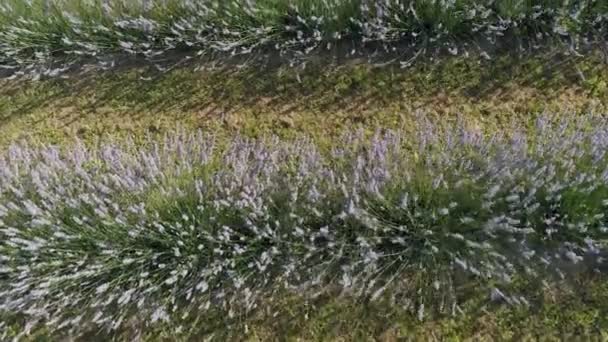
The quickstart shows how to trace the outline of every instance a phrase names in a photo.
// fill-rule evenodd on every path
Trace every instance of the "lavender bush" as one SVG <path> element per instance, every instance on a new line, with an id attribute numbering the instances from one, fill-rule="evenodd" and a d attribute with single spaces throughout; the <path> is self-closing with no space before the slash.
<path id="1" fill-rule="evenodd" d="M 323 153 L 307 138 L 289 142 L 272 139 L 253 141 L 240 137 L 224 144 L 203 133 L 176 132 L 160 142 L 89 147 L 77 142 L 71 147 L 14 145 L 0 158 L 0 312 L 23 315 L 24 323 L 20 336 L 43 326 L 54 334 L 76 336 L 90 330 L 144 329 L 177 318 L 203 317 L 213 310 L 224 310 L 229 317 L 237 312 L 254 310 L 266 300 L 285 292 L 307 297 L 330 292 L 341 296 L 382 300 L 409 308 L 423 320 L 430 312 L 459 313 L 459 284 L 472 281 L 489 298 L 526 306 L 527 298 L 509 286 L 516 279 L 539 283 L 575 278 L 575 271 L 603 272 L 608 229 L 605 215 L 608 204 L 608 122 L 602 117 L 589 116 L 564 119 L 540 118 L 532 129 L 517 128 L 488 136 L 459 124 L 444 129 L 421 118 L 416 137 L 397 132 L 379 132 L 369 139 L 362 132 L 345 136 L 339 147 Z M 11 327 L 0 322 L 6 340 Z M 177 332 L 194 327 L 174 325 Z"/>
<path id="2" fill-rule="evenodd" d="M 111 68 L 119 56 L 135 55 L 164 69 L 164 62 L 176 55 L 186 59 L 219 54 L 223 56 L 250 55 L 272 51 L 277 52 L 289 62 L 303 62 L 314 52 L 338 49 L 345 55 L 360 55 L 366 51 L 374 55 L 392 53 L 405 65 L 411 64 L 411 55 L 417 56 L 424 51 L 438 51 L 453 54 L 467 54 L 471 51 L 483 51 L 484 55 L 506 41 L 518 48 L 533 48 L 543 41 L 551 40 L 565 43 L 575 54 L 582 47 L 605 40 L 608 14 L 608 4 L 598 0 L 572 1 L 543 1 L 397 0 L 370 1 L 366 0 L 208 0 L 202 1 L 180 0 L 152 1 L 98 0 L 2 0 L 0 4 L 0 66 L 15 76 L 31 71 L 35 75 L 55 76 L 86 60 L 97 67 Z"/>

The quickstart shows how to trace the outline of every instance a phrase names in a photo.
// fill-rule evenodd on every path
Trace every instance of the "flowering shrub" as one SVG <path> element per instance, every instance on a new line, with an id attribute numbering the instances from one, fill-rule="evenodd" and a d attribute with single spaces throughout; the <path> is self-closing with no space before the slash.
<path id="1" fill-rule="evenodd" d="M 177 132 L 160 142 L 89 147 L 77 142 L 71 147 L 13 145 L 0 160 L 0 312 L 22 314 L 26 319 L 22 334 L 42 325 L 55 334 L 79 334 L 88 329 L 121 329 L 137 320 L 149 326 L 171 320 L 172 316 L 203 317 L 211 310 L 225 310 L 229 316 L 240 310 L 253 310 L 265 300 L 285 291 L 307 297 L 329 292 L 405 305 L 423 319 L 431 310 L 458 313 L 458 285 L 471 280 L 492 299 L 526 305 L 526 298 L 509 287 L 515 279 L 546 281 L 572 278 L 575 270 L 602 272 L 608 231 L 605 214 L 608 203 L 608 123 L 602 118 L 588 116 L 552 121 L 543 116 L 529 132 L 514 128 L 510 134 L 484 135 L 459 125 L 444 130 L 421 119 L 415 138 L 398 132 L 377 133 L 369 140 L 359 133 L 346 136 L 338 148 L 323 154 L 307 139 L 289 142 L 272 139 L 256 141 L 239 138 L 222 145 L 209 135 Z M 6 335 L 9 327 L 0 323 Z"/>
<path id="2" fill-rule="evenodd" d="M 420 51 L 427 49 L 463 54 L 476 47 L 484 51 L 493 49 L 501 39 L 519 43 L 521 48 L 534 47 L 539 42 L 553 38 L 565 42 L 574 50 L 606 36 L 608 5 L 600 0 L 571 1 L 530 1 L 411 0 L 257 0 L 207 0 L 127 1 L 119 0 L 79 1 L 57 0 L 2 0 L 0 4 L 0 62 L 3 67 L 21 73 L 32 68 L 40 74 L 55 77 L 77 62 L 92 61 L 102 68 L 112 67 L 115 55 L 136 55 L 159 66 L 175 51 L 187 52 L 183 57 L 188 58 L 204 55 L 249 55 L 255 52 L 277 51 L 291 61 L 301 60 L 314 51 L 330 50 L 337 46 L 348 55 L 369 51 L 401 52 L 404 48 Z M 54 61 L 56 56 L 63 56 L 62 62 L 42 69 L 36 67 Z"/>

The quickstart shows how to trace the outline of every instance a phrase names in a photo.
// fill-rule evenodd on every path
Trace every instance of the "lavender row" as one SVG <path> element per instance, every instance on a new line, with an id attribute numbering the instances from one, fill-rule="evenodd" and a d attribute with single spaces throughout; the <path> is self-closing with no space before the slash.
<path id="1" fill-rule="evenodd" d="M 529 304 L 525 294 L 510 290 L 512 281 L 524 279 L 541 282 L 567 280 L 579 272 L 604 272 L 608 232 L 605 214 L 608 207 L 608 123 L 603 117 L 589 116 L 566 119 L 539 118 L 534 128 L 508 130 L 488 136 L 459 124 L 447 128 L 421 120 L 415 136 L 395 131 L 378 133 L 368 139 L 362 132 L 346 135 L 332 151 L 320 151 L 312 141 L 250 140 L 240 137 L 228 142 L 217 142 L 212 135 L 177 131 L 172 135 L 140 145 L 129 143 L 91 147 L 78 142 L 69 147 L 14 145 L 0 157 L 0 312 L 22 315 L 26 319 L 22 335 L 43 325 L 52 333 L 78 335 L 89 329 L 120 330 L 138 320 L 143 328 L 170 321 L 175 317 L 203 317 L 213 310 L 225 310 L 228 316 L 253 309 L 284 292 L 312 297 L 332 291 L 343 296 L 383 300 L 412 309 L 422 320 L 432 311 L 459 313 L 459 283 L 473 281 L 488 298 L 523 305 Z M 0 324 L 6 335 L 11 330 L 4 322 Z"/>
<path id="2" fill-rule="evenodd" d="M 296 0 L 274 1 L 215 0 L 195 1 L 187 0 L 143 1 L 103 0 L 97 1 L 3 0 L 0 4 L 0 61 L 2 68 L 12 70 L 17 75 L 34 70 L 40 75 L 55 76 L 76 64 L 92 60 L 97 67 L 110 68 L 118 56 L 136 55 L 159 66 L 176 52 L 182 57 L 189 59 L 204 55 L 231 56 L 274 51 L 292 61 L 303 61 L 312 53 L 340 47 L 346 55 L 359 55 L 366 51 L 402 54 L 406 51 L 440 51 L 453 54 L 464 54 L 481 49 L 485 55 L 506 40 L 520 48 L 536 47 L 541 42 L 554 39 L 564 43 L 575 51 L 605 37 L 608 14 L 608 6 L 600 0 L 570 1 L 508 1 L 430 0 L 420 1 L 398 0 Z M 412 60 L 402 56 L 402 63 L 407 66 Z M 53 63 L 59 55 L 64 63 Z"/>

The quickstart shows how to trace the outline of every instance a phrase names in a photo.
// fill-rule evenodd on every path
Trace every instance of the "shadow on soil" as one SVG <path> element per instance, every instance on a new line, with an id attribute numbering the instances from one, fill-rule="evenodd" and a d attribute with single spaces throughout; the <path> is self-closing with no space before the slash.
<path id="1" fill-rule="evenodd" d="M 36 82 L 28 81 L 0 81 L 0 109 L 2 122 L 6 123 L 11 117 L 45 107 L 66 108 L 76 107 L 82 114 L 96 113 L 108 108 L 116 110 L 127 109 L 133 115 L 145 115 L 163 112 L 200 112 L 206 116 L 238 111 L 243 108 L 273 108 L 274 112 L 285 113 L 312 110 L 332 112 L 338 110 L 352 111 L 367 106 L 378 106 L 407 97 L 436 100 L 448 94 L 466 97 L 474 101 L 482 101 L 509 86 L 532 87 L 549 93 L 565 86 L 577 85 L 584 89 L 604 92 L 608 78 L 603 64 L 599 58 L 567 56 L 555 53 L 523 58 L 505 55 L 489 61 L 478 58 L 452 58 L 433 63 L 419 63 L 407 70 L 395 65 L 375 67 L 362 61 L 354 60 L 342 65 L 311 65 L 304 70 L 281 67 L 245 68 L 229 68 L 201 71 L 189 66 L 163 73 L 146 68 L 133 67 L 117 73 L 71 75 L 69 79 L 53 79 Z"/>

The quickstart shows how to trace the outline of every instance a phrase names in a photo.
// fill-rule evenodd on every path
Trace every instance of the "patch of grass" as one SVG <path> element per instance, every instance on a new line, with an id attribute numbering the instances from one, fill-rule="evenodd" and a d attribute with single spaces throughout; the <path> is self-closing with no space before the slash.
<path id="1" fill-rule="evenodd" d="M 481 127 L 493 129 L 516 117 L 521 118 L 523 124 L 540 112 L 600 112 L 605 110 L 608 99 L 608 73 L 601 56 L 571 57 L 549 54 L 523 57 L 504 56 L 489 62 L 479 58 L 449 58 L 436 63 L 419 63 L 409 70 L 391 66 L 377 68 L 365 63 L 323 67 L 313 65 L 297 74 L 290 68 L 200 71 L 184 68 L 160 75 L 140 68 L 114 74 L 87 75 L 66 80 L 54 79 L 37 82 L 3 81 L 0 90 L 0 147 L 22 138 L 61 143 L 77 137 L 92 142 L 102 136 L 123 137 L 128 136 L 161 135 L 179 125 L 188 129 L 204 128 L 220 135 L 237 132 L 254 137 L 275 134 L 287 138 L 303 133 L 320 140 L 338 136 L 349 130 L 362 128 L 371 132 L 381 127 L 407 129 L 416 111 L 423 111 L 442 120 L 453 121 L 459 116 Z"/>

